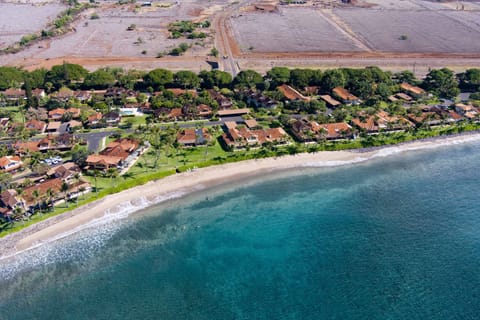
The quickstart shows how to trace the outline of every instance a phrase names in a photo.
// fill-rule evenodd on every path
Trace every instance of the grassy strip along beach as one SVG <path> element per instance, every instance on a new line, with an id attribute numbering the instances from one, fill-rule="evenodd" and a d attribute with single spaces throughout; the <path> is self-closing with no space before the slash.
<path id="1" fill-rule="evenodd" d="M 114 215 L 126 208 L 131 208 L 132 212 L 140 209 L 149 204 L 153 204 L 173 198 L 179 197 L 190 192 L 200 190 L 275 171 L 295 168 L 308 167 L 337 166 L 366 161 L 374 158 L 411 150 L 416 150 L 480 140 L 480 133 L 475 133 L 439 137 L 431 139 L 424 139 L 398 145 L 345 151 L 326 151 L 288 155 L 272 158 L 249 160 L 197 169 L 173 175 L 160 179 L 116 193 L 107 195 L 101 199 L 92 202 L 30 226 L 18 232 L 11 234 L 0 239 L 0 244 L 2 248 L 2 257 L 7 257 L 50 241 L 64 237 L 86 227 L 91 227 L 103 217 L 107 215 Z"/>

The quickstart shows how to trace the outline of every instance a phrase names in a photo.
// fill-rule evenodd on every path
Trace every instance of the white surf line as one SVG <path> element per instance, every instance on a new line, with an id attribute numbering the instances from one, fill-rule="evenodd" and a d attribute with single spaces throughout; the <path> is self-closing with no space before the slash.
<path id="1" fill-rule="evenodd" d="M 105 210 L 101 217 L 94 218 L 89 222 L 79 225 L 72 229 L 62 232 L 51 237 L 40 241 L 22 250 L 17 250 L 10 254 L 0 256 L 0 263 L 5 260 L 12 258 L 16 256 L 33 250 L 43 246 L 71 236 L 85 230 L 104 225 L 107 225 L 112 222 L 122 220 L 127 218 L 132 214 L 141 210 L 164 202 L 182 197 L 188 193 L 184 190 L 179 190 L 167 193 L 156 196 L 153 200 L 149 200 L 144 197 L 137 199 L 141 201 L 137 204 L 131 201 L 127 201 L 120 203 L 113 207 Z"/>
<path id="2" fill-rule="evenodd" d="M 469 135 L 452 136 L 442 139 L 438 139 L 438 137 L 433 137 L 432 140 L 413 140 L 413 141 L 398 145 L 394 145 L 383 147 L 379 147 L 379 149 L 366 152 L 367 156 L 363 156 L 360 152 L 358 157 L 351 160 L 315 161 L 311 161 L 304 164 L 303 167 L 329 167 L 342 166 L 364 162 L 378 158 L 383 158 L 411 151 L 417 151 L 435 149 L 448 146 L 459 145 L 471 142 L 480 141 L 480 133 L 476 133 Z M 349 151 L 355 152 L 355 149 Z"/>
<path id="3" fill-rule="evenodd" d="M 275 167 L 268 169 L 271 171 L 310 167 L 330 167 L 343 166 L 368 161 L 377 158 L 387 157 L 401 153 L 410 151 L 434 149 L 447 146 L 456 145 L 477 141 L 480 141 L 480 133 L 476 132 L 475 133 L 451 136 L 427 138 L 423 140 L 414 140 L 410 142 L 390 146 L 380 147 L 376 150 L 366 151 L 364 155 L 358 151 L 358 157 L 350 160 L 324 160 L 304 162 L 303 164 L 293 163 L 291 165 Z M 182 197 L 189 193 L 189 190 L 197 191 L 206 188 L 202 185 L 196 185 L 198 186 L 181 188 L 177 190 L 156 195 L 150 200 L 143 197 L 140 198 L 140 204 L 135 204 L 136 200 L 126 201 L 118 204 L 111 208 L 106 209 L 101 217 L 94 218 L 90 221 L 74 228 L 38 242 L 22 250 L 16 250 L 10 254 L 0 256 L 0 262 L 45 245 L 72 235 L 84 230 L 98 226 L 105 225 L 109 222 L 125 219 L 133 213 L 151 206 L 174 199 Z M 351 150 L 344 150 L 356 153 L 355 149 Z M 76 216 L 66 218 L 67 220 Z M 121 209 L 118 211 L 114 210 Z"/>

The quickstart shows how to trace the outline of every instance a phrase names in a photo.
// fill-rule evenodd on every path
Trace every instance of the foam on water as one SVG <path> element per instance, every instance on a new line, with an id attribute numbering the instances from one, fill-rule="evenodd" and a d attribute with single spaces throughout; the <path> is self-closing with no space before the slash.
<path id="1" fill-rule="evenodd" d="M 384 158 L 406 152 L 413 151 L 427 150 L 450 146 L 459 145 L 467 143 L 475 142 L 480 140 L 480 134 L 475 133 L 473 134 L 469 134 L 453 137 L 445 137 L 445 139 L 441 139 L 435 138 L 431 141 L 426 140 L 419 142 L 415 142 L 398 145 L 383 147 L 373 152 L 373 154 L 366 156 L 362 156 L 362 153 L 359 153 L 359 156 L 349 160 L 342 161 L 338 160 L 330 161 L 313 161 L 304 163 L 303 167 L 329 167 L 344 166 L 368 161 L 379 158 Z"/>
<path id="2" fill-rule="evenodd" d="M 132 201 L 128 201 L 120 203 L 114 207 L 106 210 L 103 216 L 92 220 L 71 230 L 64 232 L 39 243 L 25 250 L 17 252 L 9 256 L 4 256 L 0 258 L 0 273 L 3 279 L 7 280 L 11 278 L 16 274 L 39 265 L 55 264 L 61 261 L 67 261 L 75 259 L 85 259 L 95 254 L 123 225 L 125 220 L 134 213 L 154 205 L 184 196 L 187 191 L 180 191 L 159 195 L 149 199 L 145 197 L 140 197 Z"/>
<path id="3" fill-rule="evenodd" d="M 204 190 L 206 186 L 199 184 L 188 190 L 186 189 L 149 198 L 142 196 L 132 201 L 123 202 L 105 211 L 104 215 L 89 222 L 66 232 L 59 234 L 23 251 L 17 252 L 12 255 L 0 257 L 0 273 L 4 279 L 9 279 L 19 272 L 41 265 L 55 264 L 61 261 L 68 261 L 74 259 L 84 259 L 93 255 L 101 249 L 110 238 L 123 227 L 125 220 L 134 213 L 144 209 L 169 200 L 180 198 L 192 191 Z M 346 161 L 317 161 L 304 163 L 302 167 L 332 167 L 345 166 L 368 161 L 378 158 L 383 158 L 409 151 L 425 150 L 448 146 L 475 142 L 480 140 L 480 134 L 472 134 L 429 141 L 387 147 L 374 151 L 372 155 L 365 156 L 359 152 L 356 158 Z"/>
<path id="4" fill-rule="evenodd" d="M 328 319 L 478 319 L 480 287 L 478 272 L 480 264 L 480 201 L 475 192 L 479 177 L 480 143 L 476 143 L 425 152 L 414 152 L 388 158 L 388 152 L 383 152 L 383 158 L 365 164 L 335 169 L 300 168 L 266 175 L 189 195 L 166 206 L 155 207 L 126 219 L 111 220 L 107 227 L 117 226 L 117 231 L 110 231 L 99 225 L 39 247 L 38 258 L 43 264 L 26 270 L 9 281 L 0 281 L 0 319 L 65 319 L 73 320 L 94 319 Z M 105 216 L 122 217 L 125 207 L 147 206 L 153 199 L 139 199 L 130 204 L 111 209 Z M 105 238 L 95 236 L 95 232 L 105 232 Z M 51 264 L 51 257 L 58 257 L 59 263 Z M 366 157 L 371 153 L 358 153 L 353 156 Z"/>

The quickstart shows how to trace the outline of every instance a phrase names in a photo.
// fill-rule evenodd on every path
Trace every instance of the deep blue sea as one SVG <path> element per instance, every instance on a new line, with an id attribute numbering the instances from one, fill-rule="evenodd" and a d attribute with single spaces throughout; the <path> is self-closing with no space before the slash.
<path id="1" fill-rule="evenodd" d="M 0 319 L 346 319 L 480 319 L 480 141 L 428 150 L 407 152 L 362 163 L 332 168 L 312 168 L 262 176 L 241 183 L 203 191 L 150 208 L 125 218 L 41 247 L 0 265 Z"/>

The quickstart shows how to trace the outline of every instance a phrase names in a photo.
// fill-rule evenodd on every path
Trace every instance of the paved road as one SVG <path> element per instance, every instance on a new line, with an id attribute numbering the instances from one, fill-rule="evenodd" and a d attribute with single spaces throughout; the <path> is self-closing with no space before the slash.
<path id="1" fill-rule="evenodd" d="M 215 16 L 214 20 L 214 24 L 217 33 L 215 37 L 215 45 L 219 52 L 220 59 L 219 64 L 220 70 L 230 73 L 234 78 L 240 70 L 238 64 L 234 59 L 232 50 L 229 42 L 228 27 L 228 20 L 230 16 L 246 3 L 251 0 L 244 0 L 233 3 Z"/>

